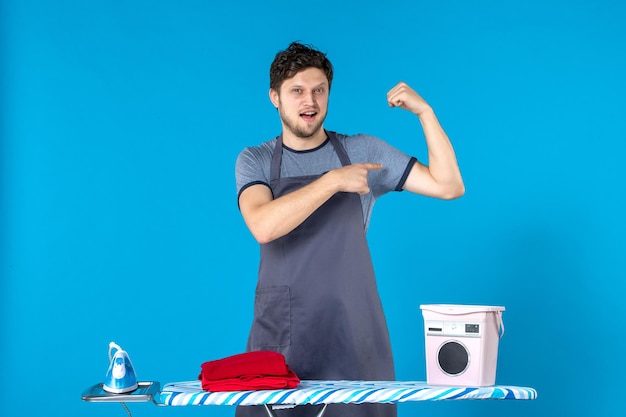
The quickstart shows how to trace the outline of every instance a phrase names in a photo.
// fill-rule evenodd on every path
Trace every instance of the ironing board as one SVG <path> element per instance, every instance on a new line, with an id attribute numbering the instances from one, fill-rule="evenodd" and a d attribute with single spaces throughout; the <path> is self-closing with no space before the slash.
<path id="1" fill-rule="evenodd" d="M 102 384 L 98 384 L 83 393 L 82 400 L 96 402 L 147 402 L 151 401 L 160 406 L 189 406 L 222 405 L 239 406 L 260 405 L 264 406 L 269 416 L 275 416 L 274 409 L 289 408 L 305 404 L 324 405 L 318 416 L 323 416 L 326 404 L 341 403 L 398 403 L 416 401 L 471 400 L 534 400 L 537 396 L 536 390 L 528 387 L 506 386 L 471 387 L 433 386 L 420 381 L 345 381 L 303 380 L 296 389 L 220 392 L 209 392 L 202 390 L 201 381 L 191 381 L 168 383 L 161 388 L 159 382 L 140 382 L 138 390 L 129 394 L 109 394 L 102 390 Z"/>

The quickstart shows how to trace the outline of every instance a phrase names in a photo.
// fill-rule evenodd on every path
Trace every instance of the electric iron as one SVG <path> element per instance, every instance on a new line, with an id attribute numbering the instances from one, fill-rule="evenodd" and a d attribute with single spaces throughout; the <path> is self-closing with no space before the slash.
<path id="1" fill-rule="evenodd" d="M 120 346 L 113 342 L 110 342 L 109 347 L 109 355 L 110 363 L 103 385 L 103 389 L 108 392 L 119 394 L 132 392 L 138 388 L 137 378 L 133 367 L 127 352 L 121 349 Z"/>

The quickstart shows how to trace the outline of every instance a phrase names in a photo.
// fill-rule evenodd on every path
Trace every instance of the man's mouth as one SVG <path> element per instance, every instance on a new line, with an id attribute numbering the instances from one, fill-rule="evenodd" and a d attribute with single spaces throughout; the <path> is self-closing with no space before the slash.
<path id="1" fill-rule="evenodd" d="M 300 117 L 306 121 L 308 122 L 313 120 L 317 114 L 317 112 L 316 112 L 310 111 L 312 112 L 304 112 L 300 114 Z"/>

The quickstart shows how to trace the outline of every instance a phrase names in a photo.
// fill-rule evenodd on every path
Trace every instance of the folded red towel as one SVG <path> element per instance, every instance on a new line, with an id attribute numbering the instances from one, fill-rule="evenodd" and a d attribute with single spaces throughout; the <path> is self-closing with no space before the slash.
<path id="1" fill-rule="evenodd" d="M 202 377 L 209 380 L 216 380 L 239 377 L 243 375 L 286 375 L 289 369 L 282 354 L 271 351 L 253 351 L 231 356 L 221 359 L 206 362 L 201 365 L 202 372 L 201 373 Z"/>
<path id="2" fill-rule="evenodd" d="M 259 376 L 249 377 L 243 376 L 239 378 L 231 378 L 219 380 L 202 380 L 202 386 L 203 390 L 213 392 L 232 391 L 262 390 L 296 388 L 301 381 L 291 369 L 288 375 L 284 376 Z"/>
<path id="3" fill-rule="evenodd" d="M 254 351 L 235 355 L 221 359 L 206 362 L 201 365 L 201 372 L 198 379 L 202 380 L 203 389 L 209 391 L 225 391 L 294 388 L 298 385 L 300 381 L 296 374 L 288 367 L 282 354 L 271 351 Z"/>

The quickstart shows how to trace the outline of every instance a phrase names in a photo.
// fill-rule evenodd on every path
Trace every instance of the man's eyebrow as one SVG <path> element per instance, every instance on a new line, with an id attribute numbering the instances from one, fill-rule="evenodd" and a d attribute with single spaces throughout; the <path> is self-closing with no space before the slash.
<path id="1" fill-rule="evenodd" d="M 328 82 L 326 82 L 324 81 L 312 87 L 313 88 L 326 87 L 328 86 Z M 305 86 L 300 83 L 296 83 L 289 85 L 289 88 L 302 88 Z"/>

